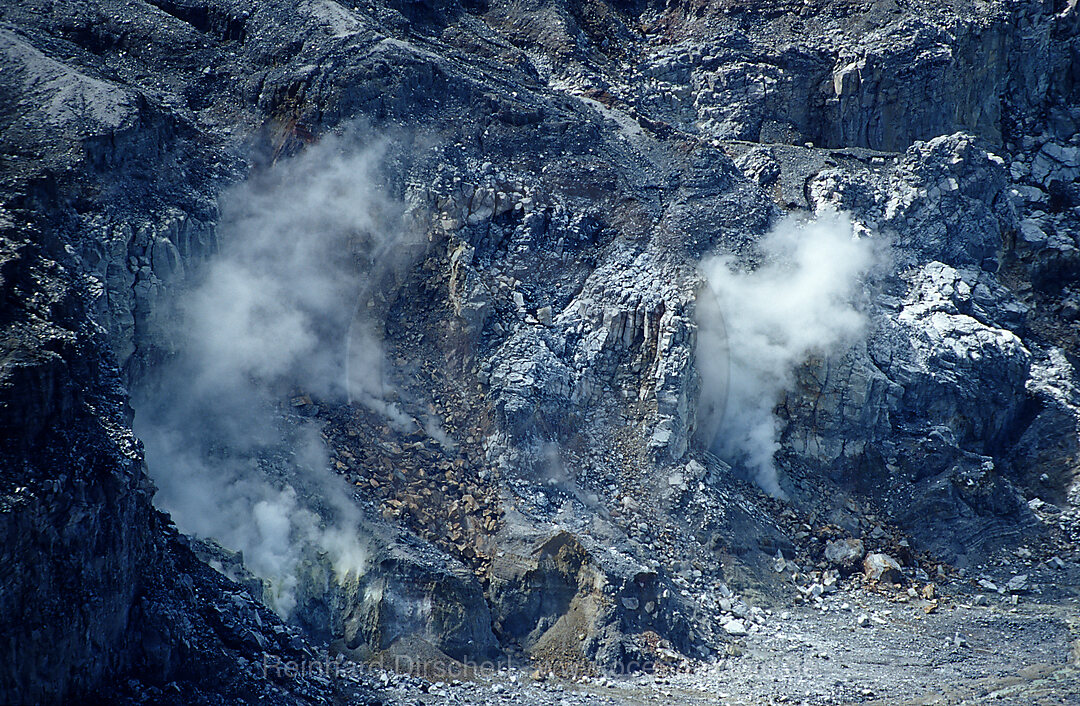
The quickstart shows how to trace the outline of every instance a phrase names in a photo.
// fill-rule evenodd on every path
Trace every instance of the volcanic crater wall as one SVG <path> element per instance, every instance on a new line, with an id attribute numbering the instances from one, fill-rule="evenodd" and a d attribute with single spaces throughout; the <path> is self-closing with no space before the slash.
<path id="1" fill-rule="evenodd" d="M 795 506 L 813 507 L 826 484 L 870 496 L 924 548 L 960 560 L 1034 528 L 1023 494 L 1067 503 L 1076 471 L 1076 400 L 1067 351 L 1076 341 L 1063 326 L 1077 264 L 1078 15 L 1075 2 L 996 3 L 971 17 L 937 7 L 862 16 L 848 5 L 710 4 L 704 11 L 552 2 L 527 13 L 514 3 L 377 5 L 361 12 L 336 3 L 102 2 L 16 3 L 0 10 L 5 171 L 0 215 L 4 342 L 0 403 L 3 460 L 1 624 L 12 659 L 0 666 L 0 693 L 14 701 L 61 701 L 95 692 L 121 673 L 157 689 L 176 680 L 188 696 L 257 693 L 299 703 L 327 697 L 324 683 L 254 681 L 242 666 L 265 652 L 303 658 L 311 648 L 235 584 L 207 568 L 151 505 L 152 491 L 132 429 L 127 390 L 177 350 L 160 321 L 184 284 L 220 250 L 217 197 L 224 188 L 297 152 L 359 116 L 415 151 L 391 165 L 387 191 L 419 200 L 432 249 L 419 265 L 453 320 L 452 346 L 428 329 L 394 352 L 436 351 L 474 391 L 491 426 L 468 450 L 473 470 L 493 473 L 519 513 L 492 530 L 492 546 L 517 547 L 481 579 L 466 561 L 418 541 L 382 539 L 368 582 L 310 598 L 305 626 L 320 639 L 342 639 L 347 648 L 383 649 L 417 632 L 455 658 L 495 652 L 492 630 L 538 658 L 560 653 L 565 635 L 586 634 L 574 655 L 609 662 L 642 655 L 641 634 L 659 629 L 687 653 L 721 644 L 704 618 L 691 639 L 680 591 L 693 572 L 668 570 L 692 551 L 706 571 L 719 562 L 706 544 L 735 548 L 746 558 L 786 545 L 764 507 L 717 463 L 700 464 L 695 306 L 699 258 L 720 248 L 751 264 L 779 205 L 840 207 L 866 230 L 891 236 L 899 266 L 875 291 L 866 343 L 803 366 L 780 403 L 781 463 Z M 367 588 L 416 600 L 452 599 L 465 608 L 424 616 L 364 602 Z M 312 586 L 329 578 L 319 561 L 305 565 Z M 556 586 L 547 599 L 522 587 L 533 580 Z M 861 532 L 857 519 L 833 516 L 846 531 Z"/>

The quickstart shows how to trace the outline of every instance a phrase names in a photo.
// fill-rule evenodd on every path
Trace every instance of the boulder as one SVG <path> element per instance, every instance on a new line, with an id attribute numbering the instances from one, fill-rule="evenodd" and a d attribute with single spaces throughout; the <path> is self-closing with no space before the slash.
<path id="1" fill-rule="evenodd" d="M 733 619 L 724 624 L 724 629 L 727 634 L 735 637 L 748 635 L 748 631 L 743 621 L 737 619 Z"/>
<path id="2" fill-rule="evenodd" d="M 897 561 L 888 555 L 880 553 L 869 553 L 863 561 L 863 568 L 867 579 L 871 581 L 894 583 L 900 583 L 902 579 L 901 567 Z"/>
<path id="3" fill-rule="evenodd" d="M 865 548 L 863 542 L 858 539 L 845 538 L 828 542 L 825 549 L 825 558 L 830 564 L 847 573 L 852 573 L 860 560 L 865 556 Z"/>

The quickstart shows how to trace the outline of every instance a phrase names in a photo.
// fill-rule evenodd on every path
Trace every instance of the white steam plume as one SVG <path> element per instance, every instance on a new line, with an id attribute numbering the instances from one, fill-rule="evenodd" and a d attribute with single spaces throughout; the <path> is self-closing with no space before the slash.
<path id="1" fill-rule="evenodd" d="M 698 366 L 702 381 L 698 430 L 719 456 L 750 473 L 761 488 L 775 497 L 783 497 L 773 457 L 779 447 L 779 429 L 774 409 L 784 391 L 792 387 L 795 368 L 813 354 L 825 354 L 852 341 L 862 332 L 866 320 L 854 302 L 861 280 L 876 259 L 870 240 L 857 238 L 849 217 L 828 210 L 805 223 L 791 217 L 780 222 L 761 242 L 762 265 L 751 271 L 742 270 L 732 257 L 714 257 L 701 265 L 709 290 L 698 302 Z"/>
<path id="2" fill-rule="evenodd" d="M 364 397 L 375 402 L 384 352 L 365 316 L 372 293 L 405 264 L 413 239 L 398 206 L 377 186 L 384 145 L 331 138 L 230 191 L 222 200 L 221 250 L 206 263 L 201 279 L 180 297 L 174 330 L 162 332 L 177 344 L 176 358 L 151 373 L 137 395 L 136 431 L 144 441 L 148 467 L 159 488 L 156 503 L 171 514 L 182 532 L 217 539 L 223 546 L 243 552 L 247 568 L 271 582 L 275 608 L 286 617 L 296 605 L 297 567 L 311 547 L 328 553 L 339 575 L 364 572 L 365 550 L 358 538 L 360 517 L 345 484 L 328 470 L 328 454 L 315 422 L 294 415 L 288 422 L 277 408 L 296 390 L 330 401 L 346 401 L 350 380 L 364 380 Z"/>

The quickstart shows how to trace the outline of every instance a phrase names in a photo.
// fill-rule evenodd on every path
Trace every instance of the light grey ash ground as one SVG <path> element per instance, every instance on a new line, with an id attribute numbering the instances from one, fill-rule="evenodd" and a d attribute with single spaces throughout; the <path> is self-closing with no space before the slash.
<path id="1" fill-rule="evenodd" d="M 513 668 L 467 680 L 410 677 L 392 672 L 380 673 L 375 682 L 388 684 L 397 704 L 666 704 L 671 703 L 704 704 L 1070 704 L 1077 703 L 1078 670 L 1075 663 L 1078 601 L 1075 565 L 1063 569 L 1023 569 L 1032 581 L 1044 581 L 1038 594 L 1027 593 L 1015 604 L 1006 596 L 989 594 L 973 581 L 958 584 L 959 591 L 929 615 L 919 606 L 874 594 L 843 591 L 830 595 L 813 607 L 795 606 L 771 613 L 751 634 L 737 641 L 737 656 L 725 655 L 706 663 L 678 663 L 647 675 L 542 676 L 535 670 Z"/>

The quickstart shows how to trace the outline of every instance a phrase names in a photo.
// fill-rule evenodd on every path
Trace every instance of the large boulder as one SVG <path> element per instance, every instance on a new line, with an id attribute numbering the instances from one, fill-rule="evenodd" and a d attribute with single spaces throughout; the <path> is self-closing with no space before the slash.
<path id="1" fill-rule="evenodd" d="M 863 542 L 858 539 L 845 538 L 829 541 L 826 545 L 824 554 L 826 561 L 843 572 L 852 573 L 866 554 Z"/>
<path id="2" fill-rule="evenodd" d="M 896 560 L 886 554 L 878 553 L 869 553 L 863 561 L 863 570 L 866 578 L 870 581 L 896 584 L 902 582 L 903 578 L 900 565 Z"/>

